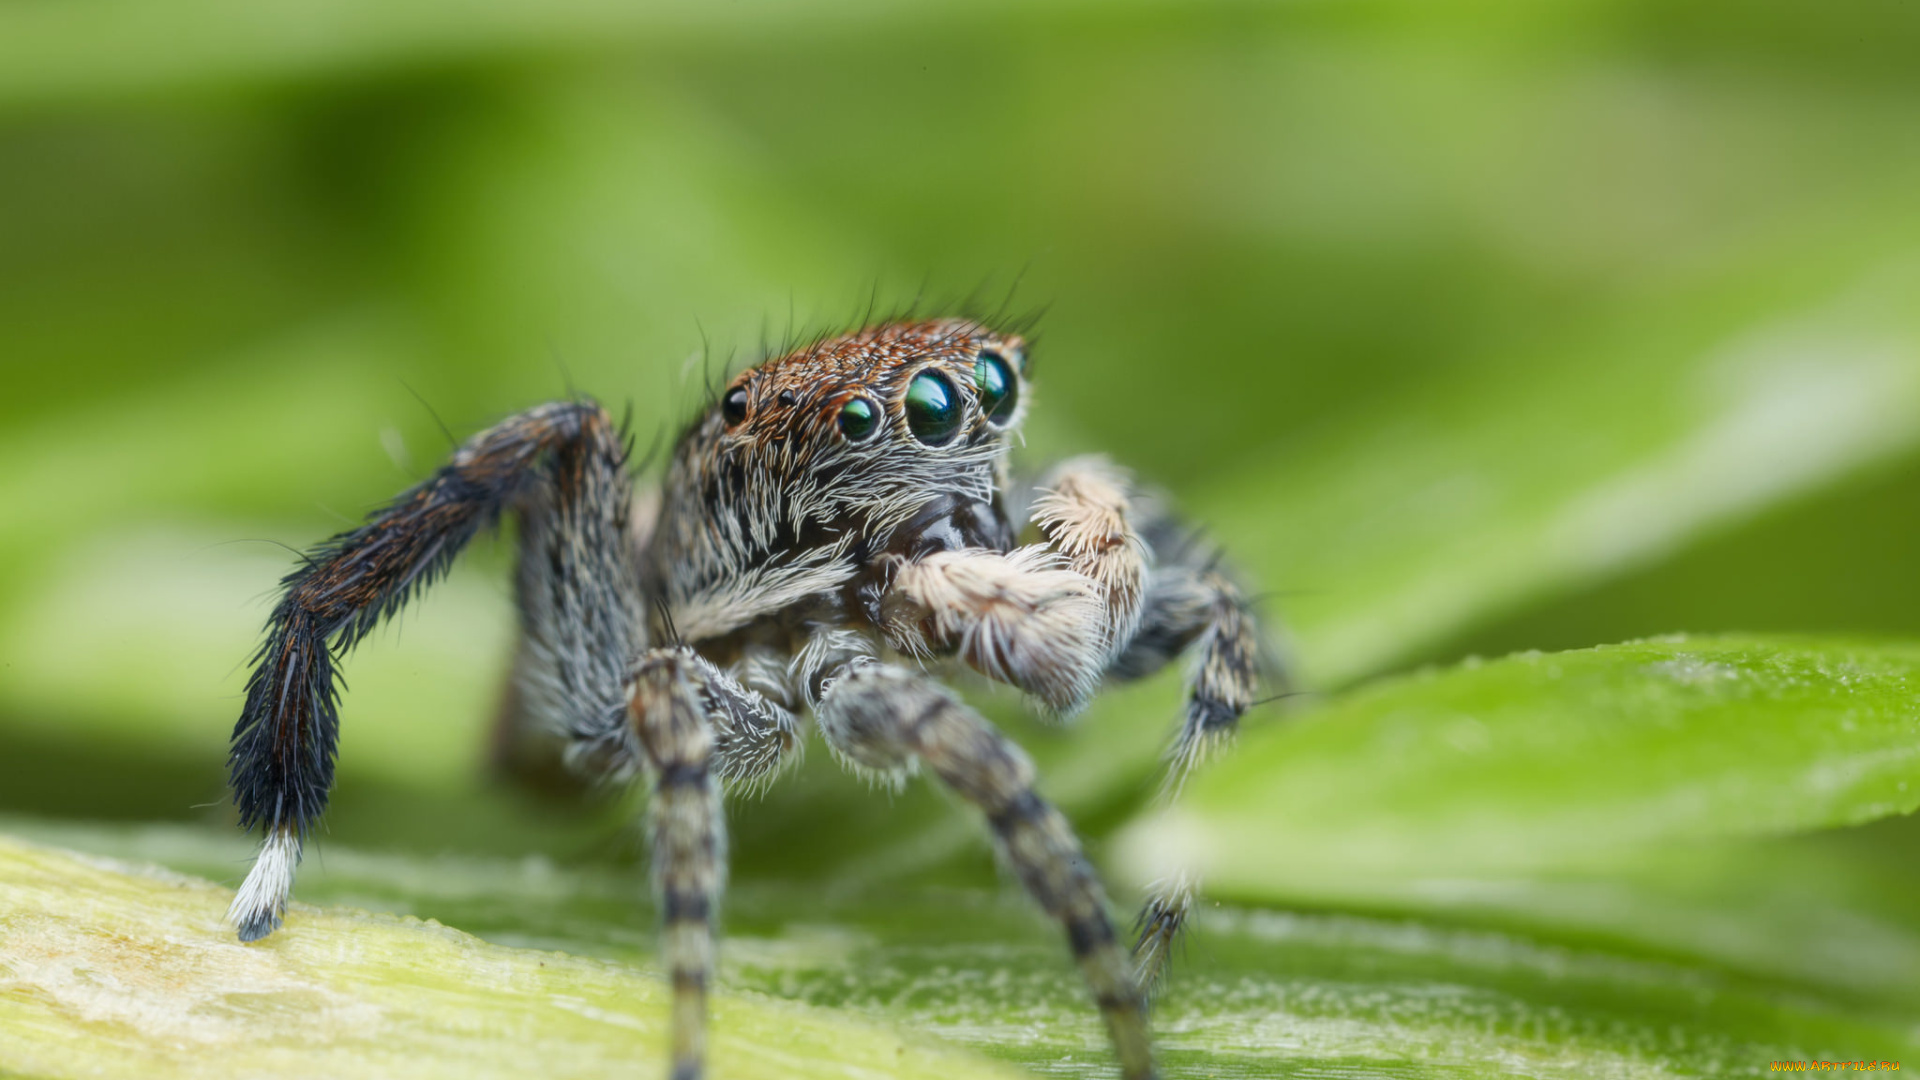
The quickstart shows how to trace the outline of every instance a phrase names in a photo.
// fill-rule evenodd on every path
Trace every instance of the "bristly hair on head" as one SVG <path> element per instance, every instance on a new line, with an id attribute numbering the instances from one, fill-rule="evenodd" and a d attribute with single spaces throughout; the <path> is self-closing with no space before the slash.
<path id="1" fill-rule="evenodd" d="M 739 372 L 777 358 L 813 350 L 847 334 L 885 325 L 939 318 L 955 318 L 969 322 L 1000 335 L 1020 335 L 1029 345 L 1028 372 L 1032 371 L 1031 347 L 1038 339 L 1034 329 L 1051 305 L 1017 306 L 1015 299 L 1030 266 L 1029 262 L 993 300 L 993 274 L 988 275 L 961 297 L 929 301 L 926 276 L 907 300 L 886 304 L 880 277 L 876 275 L 865 294 L 846 318 L 800 323 L 791 292 L 786 329 L 778 339 L 772 338 L 769 318 L 762 316 L 757 346 L 743 364 L 731 349 L 721 361 L 706 326 L 695 319 L 700 337 L 698 403 L 677 426 L 669 443 L 676 443 L 717 406 L 723 390 Z"/>

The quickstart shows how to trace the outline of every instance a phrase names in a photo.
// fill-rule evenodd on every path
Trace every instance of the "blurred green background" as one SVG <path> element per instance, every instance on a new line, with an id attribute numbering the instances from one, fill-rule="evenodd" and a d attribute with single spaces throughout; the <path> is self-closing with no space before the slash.
<path id="1" fill-rule="evenodd" d="M 224 754 L 249 651 L 290 556 L 429 471 L 455 436 L 573 387 L 632 410 L 643 447 L 700 404 L 703 373 L 752 362 L 765 342 L 849 324 L 871 300 L 1042 308 L 1028 459 L 1102 449 L 1171 491 L 1241 559 L 1316 694 L 1422 664 L 1690 630 L 1920 635 L 1920 579 L 1910 563 L 1920 495 L 1920 7 L 1903 0 L 1001 4 L 488 2 L 3 1 L 0 21 L 0 810 L 20 827 L 121 851 L 125 834 L 58 833 L 72 822 L 167 822 L 225 844 Z M 509 647 L 507 544 L 494 541 L 351 662 L 332 839 L 345 847 L 632 862 L 619 808 L 544 805 L 487 780 L 485 734 Z M 735 809 L 741 881 L 992 880 L 991 859 L 964 817 L 935 795 L 871 796 L 818 752 L 788 789 Z M 1022 721 L 1012 700 L 986 699 L 1052 769 L 1051 790 L 1098 839 L 1147 802 L 1179 689 L 1164 678 L 1093 710 L 1068 737 Z M 1862 841 L 1891 863 L 1917 850 L 1890 826 Z"/>

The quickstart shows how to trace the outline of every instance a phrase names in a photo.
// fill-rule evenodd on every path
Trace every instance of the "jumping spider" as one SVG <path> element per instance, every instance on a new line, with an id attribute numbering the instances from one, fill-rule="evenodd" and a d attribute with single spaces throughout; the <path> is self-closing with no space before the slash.
<path id="1" fill-rule="evenodd" d="M 767 783 L 795 756 L 807 712 L 830 747 L 852 768 L 898 779 L 922 766 L 983 813 L 1006 862 L 1065 934 L 1109 1029 L 1125 1078 L 1153 1076 L 1144 987 L 1157 972 L 1191 902 L 1186 882 L 1159 888 L 1148 903 L 1135 959 L 1118 944 L 1102 889 L 1065 817 L 1034 791 L 1035 771 L 1025 754 L 926 670 L 952 658 L 1066 716 L 1081 707 L 1105 679 L 1135 679 L 1191 652 L 1190 700 L 1172 753 L 1175 776 L 1232 729 L 1252 700 L 1263 654 L 1247 602 L 1217 567 L 1217 556 L 1103 458 L 1070 459 L 1033 484 L 1012 480 L 1006 454 L 1027 410 L 1025 341 L 970 320 L 886 323 L 815 343 L 740 374 L 678 439 L 656 494 L 636 501 L 626 438 L 602 407 L 588 400 L 543 404 L 473 436 L 431 477 L 314 551 L 286 578 L 255 658 L 228 765 L 242 825 L 263 830 L 262 848 L 228 914 L 245 942 L 279 927 L 306 833 L 328 802 L 338 735 L 335 666 L 342 654 L 448 568 L 464 544 L 511 509 L 521 518 L 516 596 L 520 633 L 509 722 L 564 738 L 570 763 L 591 776 L 652 779 L 650 854 L 673 993 L 671 1077 L 692 1080 L 704 1074 L 706 993 L 715 963 L 714 919 L 724 877 L 723 786 Z"/>

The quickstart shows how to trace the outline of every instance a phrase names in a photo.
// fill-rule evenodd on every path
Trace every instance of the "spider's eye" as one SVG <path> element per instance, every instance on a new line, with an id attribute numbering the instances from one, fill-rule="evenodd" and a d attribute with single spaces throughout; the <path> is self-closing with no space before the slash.
<path id="1" fill-rule="evenodd" d="M 909 385 L 905 401 L 905 409 L 909 428 L 920 441 L 929 445 L 939 445 L 949 440 L 960 427 L 963 415 L 959 394 L 947 379 L 928 370 L 915 376 Z"/>
<path id="2" fill-rule="evenodd" d="M 989 422 L 996 425 L 1003 424 L 1011 418 L 1018 404 L 1019 388 L 1017 379 L 1006 360 L 995 352 L 987 351 L 981 353 L 974 367 L 974 379 L 979 395 L 981 407 Z"/>
<path id="3" fill-rule="evenodd" d="M 739 424 L 746 418 L 748 407 L 748 393 L 744 387 L 737 387 L 726 394 L 722 402 L 722 414 L 729 427 Z"/>
<path id="4" fill-rule="evenodd" d="M 858 442 L 865 440 L 877 430 L 879 421 L 879 409 L 868 399 L 855 397 L 849 400 L 841 407 L 838 419 L 839 430 L 849 442 Z"/>

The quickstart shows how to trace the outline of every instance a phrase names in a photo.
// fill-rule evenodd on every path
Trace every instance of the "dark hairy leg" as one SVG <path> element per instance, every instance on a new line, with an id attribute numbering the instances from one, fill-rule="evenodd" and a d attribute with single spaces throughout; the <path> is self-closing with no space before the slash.
<path id="1" fill-rule="evenodd" d="M 627 533 L 631 491 L 624 440 L 606 411 L 592 402 L 558 402 L 519 413 L 466 441 L 437 472 L 370 516 L 365 524 L 323 542 L 286 578 L 256 656 L 229 757 L 230 780 L 243 827 L 263 830 L 262 852 L 229 912 L 242 940 L 254 941 L 278 928 L 306 830 L 324 811 L 332 782 L 338 736 L 337 662 L 343 654 L 448 569 L 462 547 L 510 508 L 526 508 L 521 582 L 523 621 L 539 652 L 540 692 L 550 695 L 550 709 L 583 738 L 618 737 L 626 699 L 626 663 L 643 645 L 639 592 Z"/>

